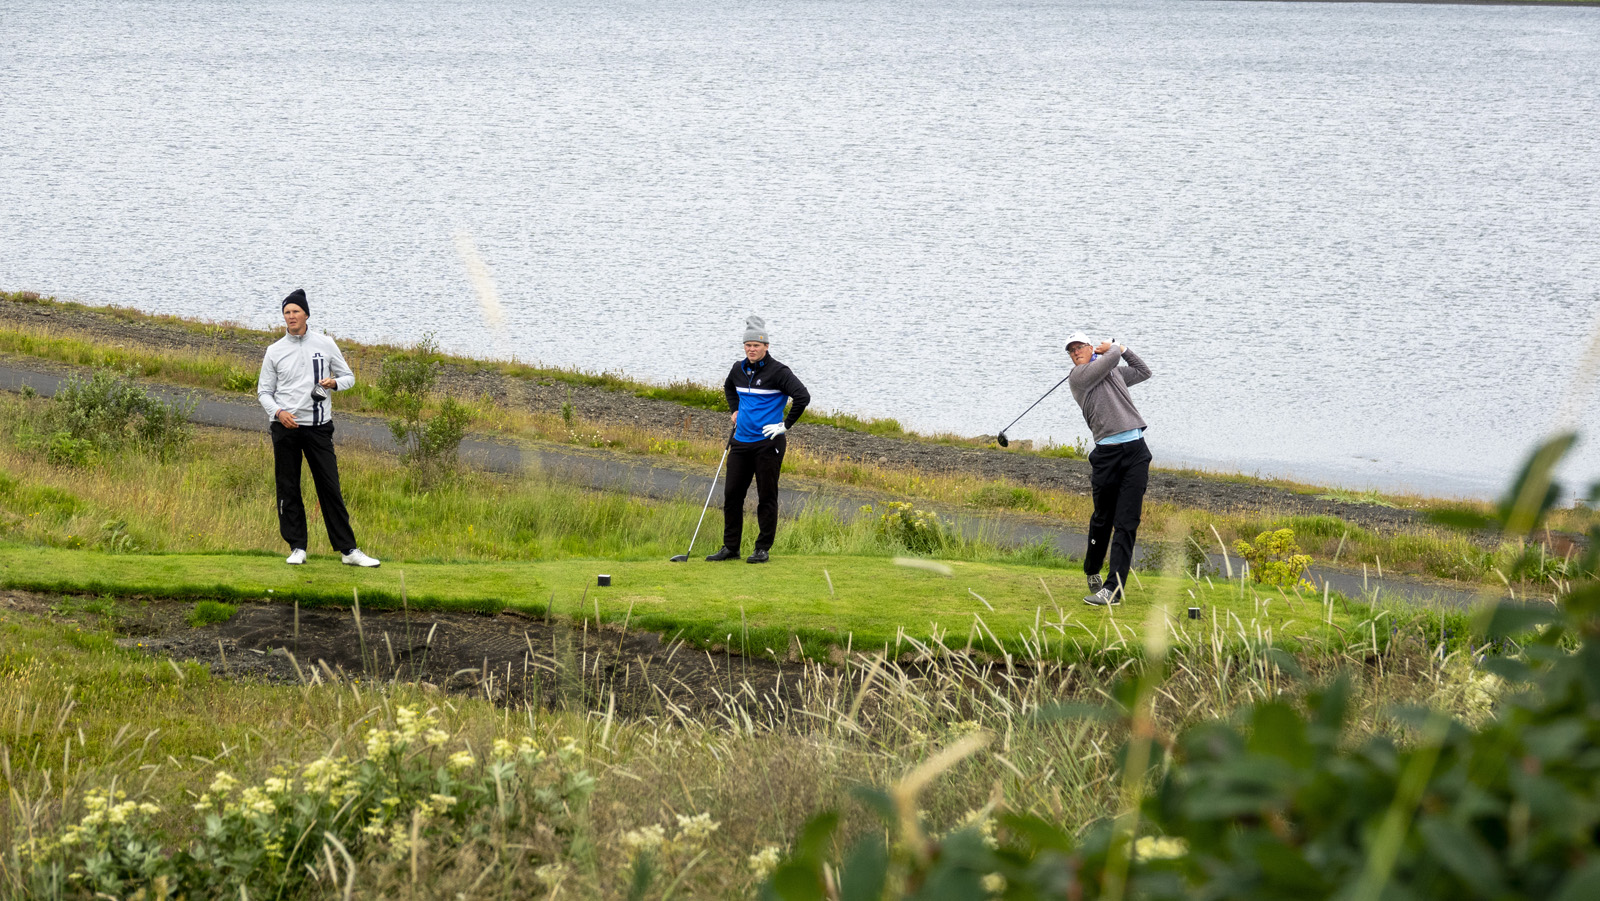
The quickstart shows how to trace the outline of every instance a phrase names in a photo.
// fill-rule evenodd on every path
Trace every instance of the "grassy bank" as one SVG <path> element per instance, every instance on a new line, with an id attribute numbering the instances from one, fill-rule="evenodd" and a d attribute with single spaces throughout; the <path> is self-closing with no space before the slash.
<path id="1" fill-rule="evenodd" d="M 44 402 L 0 401 L 7 434 L 0 442 L 7 470 L 35 487 L 77 496 L 86 488 L 108 500 L 80 518 L 102 517 L 93 524 L 79 523 L 47 540 L 95 543 L 105 538 L 103 525 L 153 520 L 150 511 L 178 506 L 209 511 L 198 515 L 173 508 L 164 523 L 152 523 L 135 542 L 144 547 L 181 549 L 268 546 L 271 527 L 264 516 L 270 487 L 251 463 L 267 453 L 261 436 L 208 434 L 181 470 L 137 463 L 119 473 L 114 485 L 92 472 L 87 487 L 79 473 L 53 471 L 17 442 L 17 429 L 38 416 Z M 1562 550 L 1551 550 L 1530 568 L 1520 546 L 1485 546 L 1477 536 L 1440 527 L 1379 534 L 1337 517 L 1207 512 L 1151 503 L 1146 509 L 1145 534 L 1186 533 L 1188 541 L 1212 548 L 1214 527 L 1225 545 L 1269 529 L 1294 528 L 1302 546 L 1320 560 L 1481 584 L 1513 583 L 1523 592 L 1547 590 L 1568 562 Z M 545 556 L 560 551 L 554 530 L 537 546 L 526 540 L 525 516 L 543 516 L 546 508 L 490 511 L 430 509 L 425 520 L 417 518 L 418 500 L 388 489 L 397 482 L 393 469 L 367 465 L 377 480 L 357 479 L 351 490 L 376 502 L 365 506 L 378 514 L 362 531 L 383 539 L 372 543 L 414 557 L 496 559 L 514 555 Z M 943 505 L 1038 516 L 1078 524 L 1087 517 L 1089 502 L 1084 496 L 955 473 L 931 473 L 813 455 L 797 447 L 785 463 L 785 472 L 827 486 L 875 492 Z M 0 331 L 0 350 L 85 366 L 128 367 L 165 382 L 224 390 L 250 390 L 255 375 L 229 356 L 166 348 L 112 347 L 70 336 Z M 668 435 L 641 428 L 517 410 L 479 398 L 475 403 L 477 429 L 512 439 L 544 440 L 665 458 L 679 464 L 714 465 L 722 449 L 715 440 L 682 433 Z M 572 502 L 557 503 L 555 516 L 630 522 L 642 511 L 615 497 L 598 510 L 574 511 Z M 239 337 L 232 327 L 205 325 L 115 310 L 116 315 L 157 320 L 205 334 Z M 1556 511 L 1553 526 L 1581 532 L 1596 520 L 1593 510 Z M 342 410 L 377 412 L 369 384 L 341 395 Z M 349 353 L 370 373 L 391 348 L 352 346 Z M 436 549 L 421 551 L 417 535 L 428 532 L 440 523 L 453 541 L 423 540 Z M 624 537 L 596 553 L 625 554 L 630 540 Z M 595 536 L 622 534 L 581 521 L 579 530 Z M 1363 503 L 1418 503 L 1362 494 Z M 466 494 L 451 488 L 437 494 L 439 499 L 460 501 Z M 56 498 L 39 506 L 60 512 L 66 502 Z M 678 517 L 655 510 L 642 514 L 648 520 Z M 450 529 L 451 522 L 474 529 L 464 536 Z M 10 509 L 25 516 L 33 512 L 14 502 Z M 267 333 L 245 332 L 253 340 L 268 341 Z M 1486 512 L 1487 505 L 1467 506 L 1470 512 Z M 184 486 L 177 495 L 167 489 L 174 483 Z M 228 495 L 220 504 L 209 495 Z"/>

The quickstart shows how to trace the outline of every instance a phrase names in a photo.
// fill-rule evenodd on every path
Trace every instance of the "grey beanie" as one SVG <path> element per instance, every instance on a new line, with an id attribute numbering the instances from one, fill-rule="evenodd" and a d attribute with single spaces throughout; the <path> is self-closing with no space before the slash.
<path id="1" fill-rule="evenodd" d="M 763 317 L 753 316 L 747 317 L 743 341 L 748 342 L 756 341 L 765 344 L 771 344 Z"/>

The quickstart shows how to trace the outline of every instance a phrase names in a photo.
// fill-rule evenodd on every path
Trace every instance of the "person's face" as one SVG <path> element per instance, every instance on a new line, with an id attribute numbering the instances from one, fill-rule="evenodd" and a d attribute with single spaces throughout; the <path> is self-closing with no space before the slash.
<path id="1" fill-rule="evenodd" d="M 1069 355 L 1074 365 L 1083 365 L 1089 362 L 1093 355 L 1093 349 L 1089 344 L 1081 343 L 1074 343 L 1068 350 Z"/>
<path id="2" fill-rule="evenodd" d="M 747 360 L 752 363 L 758 362 L 766 356 L 768 347 L 765 343 L 753 341 L 748 341 L 744 343 L 744 350 Z"/>
<path id="3" fill-rule="evenodd" d="M 308 315 L 299 305 L 291 303 L 283 307 L 283 316 L 287 329 L 291 334 L 299 335 L 305 332 Z"/>

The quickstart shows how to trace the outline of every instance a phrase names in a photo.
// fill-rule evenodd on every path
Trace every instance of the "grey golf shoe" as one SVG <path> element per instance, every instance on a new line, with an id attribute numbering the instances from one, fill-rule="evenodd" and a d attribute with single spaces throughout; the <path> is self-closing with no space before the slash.
<path id="1" fill-rule="evenodd" d="M 1109 588 L 1102 587 L 1094 593 L 1083 598 L 1086 604 L 1103 607 L 1120 605 L 1121 601 L 1120 594 Z"/>
<path id="2" fill-rule="evenodd" d="M 1087 576 L 1087 585 L 1090 593 L 1095 593 L 1099 591 L 1103 588 L 1104 584 L 1102 576 L 1098 573 Z"/>

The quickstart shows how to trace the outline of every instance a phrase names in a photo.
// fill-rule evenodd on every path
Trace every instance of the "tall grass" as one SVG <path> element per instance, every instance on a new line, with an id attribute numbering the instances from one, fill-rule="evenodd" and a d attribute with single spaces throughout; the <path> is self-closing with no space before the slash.
<path id="1" fill-rule="evenodd" d="M 231 682 L 117 647 L 105 636 L 9 614 L 0 628 L 0 760 L 10 801 L 0 815 L 0 897 L 67 897 L 71 885 L 40 880 L 26 841 L 60 836 L 84 816 L 90 791 L 119 789 L 157 809 L 144 836 L 174 850 L 196 842 L 205 821 L 191 806 L 220 771 L 252 785 L 359 741 L 367 728 L 393 723 L 400 705 L 432 710 L 455 747 L 479 749 L 527 739 L 549 752 L 569 745 L 595 782 L 591 799 L 571 806 L 570 835 L 555 843 L 536 829 L 507 832 L 487 809 L 409 855 L 380 840 L 317 858 L 312 879 L 294 897 L 508 898 L 559 892 L 571 898 L 753 897 L 765 848 L 784 848 L 809 813 L 823 806 L 844 806 L 846 838 L 874 828 L 875 818 L 849 804 L 853 785 L 892 783 L 935 750 L 977 732 L 992 733 L 998 740 L 927 787 L 921 801 L 930 834 L 988 821 L 998 806 L 1080 824 L 1117 809 L 1119 726 L 1039 715 L 1070 699 L 1096 700 L 1141 663 L 1131 655 L 1065 663 L 1042 656 L 978 657 L 938 640 L 849 657 L 838 667 L 804 663 L 804 688 L 797 697 L 739 679 L 699 687 L 712 703 L 693 709 L 662 698 L 653 713 L 620 719 L 608 699 L 617 686 L 599 686 L 596 709 L 563 712 L 501 708 L 466 695 L 445 699 L 409 685 L 312 672 L 304 685 L 278 687 Z M 1302 685 L 1279 657 L 1249 651 L 1254 636 L 1192 630 L 1182 620 L 1166 620 L 1171 677 L 1149 698 L 1151 719 L 1163 734 L 1261 698 L 1296 698 Z M 1397 640 L 1305 655 L 1298 663 L 1314 675 L 1340 666 L 1356 672 L 1361 729 L 1393 733 L 1402 728 L 1383 712 L 1396 703 L 1433 703 L 1470 715 L 1494 695 L 1493 685 L 1462 693 L 1461 654 L 1445 651 L 1422 628 Z M 698 817 L 703 836 L 693 841 L 682 821 Z"/>

